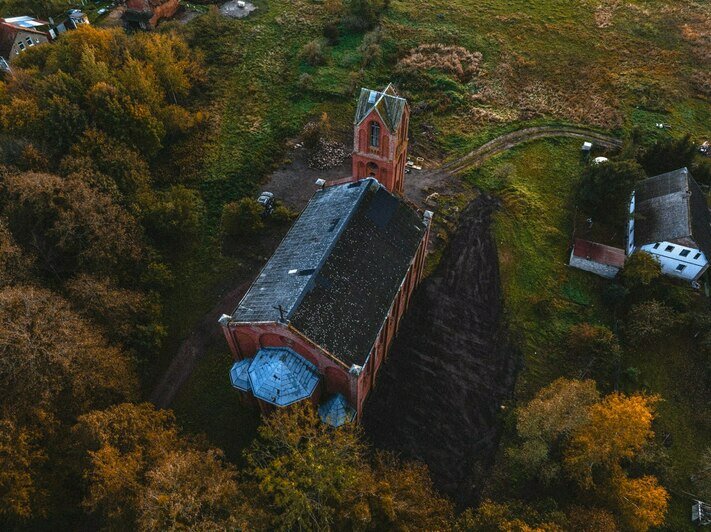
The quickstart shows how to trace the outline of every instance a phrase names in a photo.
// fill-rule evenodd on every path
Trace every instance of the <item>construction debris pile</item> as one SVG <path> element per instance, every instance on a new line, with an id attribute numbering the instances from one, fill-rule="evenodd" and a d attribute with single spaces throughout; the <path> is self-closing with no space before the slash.
<path id="1" fill-rule="evenodd" d="M 339 166 L 346 160 L 350 153 L 346 146 L 340 142 L 327 140 L 320 138 L 316 147 L 309 156 L 308 161 L 309 167 L 316 169 L 327 169 Z"/>

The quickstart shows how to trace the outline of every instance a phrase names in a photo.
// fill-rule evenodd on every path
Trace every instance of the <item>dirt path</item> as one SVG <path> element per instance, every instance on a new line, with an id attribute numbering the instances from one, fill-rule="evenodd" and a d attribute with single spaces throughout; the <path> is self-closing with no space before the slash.
<path id="1" fill-rule="evenodd" d="M 459 184 L 453 175 L 480 164 L 495 155 L 531 140 L 554 137 L 581 138 L 609 148 L 619 147 L 622 141 L 584 128 L 574 127 L 541 126 L 522 129 L 500 136 L 465 155 L 436 169 L 419 171 L 414 170 L 405 177 L 405 197 L 422 206 L 427 195 L 436 191 L 442 192 L 455 190 Z M 168 369 L 150 395 L 151 402 L 162 408 L 169 406 L 180 388 L 190 375 L 203 352 L 211 343 L 220 339 L 220 331 L 216 321 L 222 313 L 228 313 L 233 310 L 249 286 L 249 281 L 224 296 L 218 303 L 201 321 L 181 344 Z M 350 158 L 338 167 L 328 170 L 315 170 L 308 167 L 304 149 L 292 150 L 292 162 L 273 172 L 263 189 L 274 192 L 279 201 L 298 211 L 302 210 L 315 190 L 314 181 L 320 177 L 329 180 L 342 177 L 350 172 Z"/>
<path id="2" fill-rule="evenodd" d="M 366 433 L 376 447 L 390 450 L 427 463 L 437 488 L 453 497 L 461 506 L 471 503 L 481 489 L 480 485 L 492 463 L 499 439 L 498 414 L 500 406 L 513 392 L 517 355 L 507 342 L 507 333 L 501 329 L 502 302 L 496 245 L 490 231 L 491 217 L 497 207 L 497 201 L 482 194 L 462 212 L 460 224 L 436 271 L 426 279 L 416 293 L 386 362 L 377 378 L 377 384 L 365 404 L 364 423 Z"/>
<path id="3" fill-rule="evenodd" d="M 463 156 L 434 169 L 419 171 L 414 170 L 406 176 L 405 187 L 405 192 L 408 199 L 422 205 L 427 195 L 436 192 L 444 192 L 456 187 L 457 183 L 453 176 L 467 169 L 481 165 L 492 157 L 517 146 L 537 139 L 558 137 L 571 138 L 579 138 L 607 148 L 619 148 L 622 144 L 621 140 L 611 136 L 602 134 L 595 131 L 580 127 L 546 126 L 538 126 L 517 130 L 498 137 L 475 149 Z"/>

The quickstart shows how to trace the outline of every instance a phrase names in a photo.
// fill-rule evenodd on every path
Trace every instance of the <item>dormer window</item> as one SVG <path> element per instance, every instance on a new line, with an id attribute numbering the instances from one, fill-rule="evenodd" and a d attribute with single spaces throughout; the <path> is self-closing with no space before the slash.
<path id="1" fill-rule="evenodd" d="M 380 126 L 377 122 L 373 121 L 370 124 L 370 143 L 369 143 L 371 147 L 378 147 L 380 142 Z"/>

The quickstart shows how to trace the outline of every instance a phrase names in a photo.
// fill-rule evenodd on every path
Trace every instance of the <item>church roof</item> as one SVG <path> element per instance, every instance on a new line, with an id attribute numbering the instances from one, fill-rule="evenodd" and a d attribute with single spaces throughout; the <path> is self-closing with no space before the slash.
<path id="1" fill-rule="evenodd" d="M 635 241 L 637 245 L 690 238 L 707 257 L 711 258 L 711 218 L 705 196 L 687 168 L 683 168 L 647 179 L 637 184 L 635 191 Z"/>
<path id="2" fill-rule="evenodd" d="M 352 422 L 355 418 L 356 412 L 348 403 L 345 397 L 341 394 L 337 393 L 324 402 L 318 409 L 319 416 L 322 421 L 334 427 L 338 427 L 346 423 Z"/>
<path id="3" fill-rule="evenodd" d="M 374 343 L 426 230 L 426 225 L 419 214 L 403 201 L 389 192 L 374 179 L 370 178 L 317 191 L 240 303 L 232 317 L 237 322 L 274 322 L 280 319 L 279 304 L 293 327 L 347 365 L 364 363 Z"/>
<path id="4" fill-rule="evenodd" d="M 320 378 L 317 368 L 311 363 L 286 346 L 276 348 L 263 348 L 258 351 L 249 367 L 248 373 L 253 393 L 258 398 L 277 406 L 287 406 L 311 396 L 315 390 Z"/>
<path id="5" fill-rule="evenodd" d="M 251 358 L 247 358 L 234 363 L 230 371 L 230 379 L 233 387 L 243 391 L 251 391 L 251 387 L 248 372 L 252 360 Z"/>
<path id="6" fill-rule="evenodd" d="M 405 111 L 406 104 L 406 100 L 397 95 L 390 84 L 385 90 L 381 92 L 362 87 L 357 106 L 355 117 L 355 124 L 360 124 L 374 107 L 382 119 L 391 132 L 396 131 L 399 126 Z"/>

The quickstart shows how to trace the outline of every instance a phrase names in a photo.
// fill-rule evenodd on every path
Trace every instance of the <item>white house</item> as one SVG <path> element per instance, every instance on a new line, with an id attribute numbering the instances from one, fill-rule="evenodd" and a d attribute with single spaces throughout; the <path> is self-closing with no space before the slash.
<path id="1" fill-rule="evenodd" d="M 653 177 L 638 183 L 631 199 L 626 251 L 628 255 L 640 250 L 649 253 L 661 262 L 663 274 L 693 281 L 698 280 L 708 267 L 711 256 L 711 218 L 705 196 L 686 167 L 678 170 Z"/>

